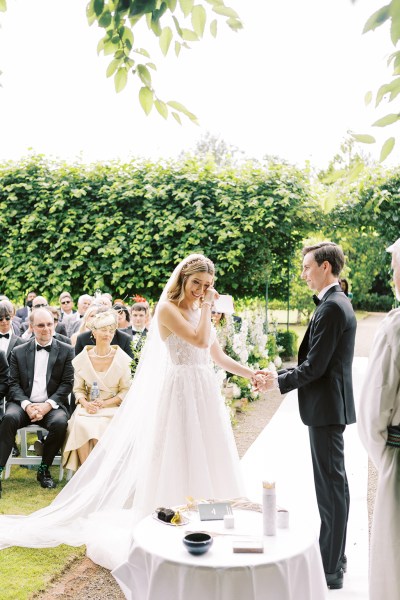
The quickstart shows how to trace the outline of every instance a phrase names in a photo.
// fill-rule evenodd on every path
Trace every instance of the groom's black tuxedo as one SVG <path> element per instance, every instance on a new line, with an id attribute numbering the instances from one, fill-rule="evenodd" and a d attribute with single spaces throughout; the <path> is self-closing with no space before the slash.
<path id="1" fill-rule="evenodd" d="M 37 423 L 49 431 L 43 446 L 43 461 L 48 467 L 52 464 L 54 457 L 64 441 L 68 419 L 68 396 L 72 390 L 74 374 L 72 363 L 74 352 L 72 347 L 53 338 L 50 349 L 46 375 L 47 398 L 55 402 L 59 408 L 53 408 Z M 17 430 L 31 423 L 29 416 L 21 406 L 22 401 L 30 400 L 34 380 L 36 349 L 36 338 L 15 347 L 11 355 L 9 390 L 7 398 L 6 411 L 0 426 L 0 466 L 4 466 L 10 454 Z"/>
<path id="2" fill-rule="evenodd" d="M 306 425 L 316 426 L 354 423 L 356 419 L 352 383 L 352 366 L 356 329 L 356 320 L 351 303 L 338 285 L 329 289 L 316 309 L 300 346 L 298 356 L 298 367 L 289 370 L 279 371 L 279 387 L 282 394 L 298 388 L 299 409 L 302 420 Z"/>
<path id="3" fill-rule="evenodd" d="M 297 388 L 300 414 L 303 422 L 309 426 L 309 432 L 316 492 L 321 519 L 320 546 L 324 567 L 326 573 L 336 573 L 341 568 L 345 547 L 348 513 L 350 500 L 344 461 L 343 432 L 347 424 L 354 423 L 356 419 L 352 383 L 352 366 L 356 329 L 356 319 L 350 302 L 338 285 L 328 289 L 315 311 L 299 349 L 298 366 L 292 369 L 278 371 L 278 384 L 281 392 L 285 393 Z"/>

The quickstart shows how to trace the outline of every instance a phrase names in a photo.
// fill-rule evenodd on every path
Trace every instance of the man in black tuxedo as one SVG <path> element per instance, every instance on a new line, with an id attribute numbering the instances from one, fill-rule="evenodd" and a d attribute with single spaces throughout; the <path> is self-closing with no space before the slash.
<path id="1" fill-rule="evenodd" d="M 5 353 L 8 364 L 10 364 L 11 353 L 15 346 L 25 343 L 18 335 L 16 335 L 12 325 L 12 316 L 14 312 L 14 308 L 11 302 L 7 300 L 0 301 L 0 350 Z M 4 415 L 5 409 L 5 397 L 0 394 L 0 418 Z M 13 456 L 19 456 L 19 450 L 14 440 L 12 452 Z"/>
<path id="2" fill-rule="evenodd" d="M 54 321 L 51 313 L 44 309 L 36 309 L 33 313 L 33 322 L 34 338 L 25 344 L 15 347 L 11 356 L 9 388 L 5 415 L 0 425 L 0 474 L 3 470 L 10 454 L 17 429 L 36 422 L 48 430 L 43 446 L 43 458 L 38 470 L 37 479 L 43 488 L 54 488 L 55 484 L 49 470 L 55 456 L 62 446 L 66 434 L 68 418 L 68 396 L 72 390 L 74 373 L 72 363 L 74 355 L 73 348 L 53 338 Z"/>
<path id="3" fill-rule="evenodd" d="M 297 388 L 301 420 L 309 427 L 309 432 L 316 493 L 321 520 L 320 547 L 328 588 L 337 589 L 343 587 L 343 573 L 347 567 L 345 552 L 346 533 L 350 498 L 345 467 L 343 433 L 347 424 L 354 423 L 356 419 L 352 383 L 352 366 L 356 329 L 356 320 L 351 303 L 342 290 L 338 282 L 339 275 L 344 265 L 344 256 L 340 247 L 330 241 L 303 248 L 303 266 L 302 277 L 311 289 L 319 293 L 314 298 L 317 306 L 299 349 L 297 367 L 268 374 L 268 382 L 258 388 L 264 390 L 278 386 L 282 394 Z"/>

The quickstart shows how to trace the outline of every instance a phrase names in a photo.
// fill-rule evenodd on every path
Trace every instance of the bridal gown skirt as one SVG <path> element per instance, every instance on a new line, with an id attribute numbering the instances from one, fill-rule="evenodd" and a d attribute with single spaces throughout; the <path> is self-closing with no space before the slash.
<path id="1" fill-rule="evenodd" d="M 186 498 L 203 499 L 223 499 L 243 496 L 238 454 L 227 409 L 218 387 L 214 371 L 209 365 L 173 365 L 169 368 L 163 389 L 154 431 L 152 437 L 154 441 L 149 462 L 141 476 L 136 490 L 135 507 L 147 514 L 161 506 L 169 507 L 186 503 Z"/>
<path id="2" fill-rule="evenodd" d="M 170 370 L 163 391 L 164 396 L 158 418 L 158 429 L 146 478 L 137 485 L 135 504 L 145 514 L 161 506 L 170 507 L 186 503 L 188 496 L 198 500 L 237 498 L 244 495 L 240 474 L 239 459 L 227 409 L 219 391 L 214 372 L 209 366 L 199 366 L 173 365 Z M 135 569 L 134 539 L 127 561 L 120 565 L 113 573 L 117 580 L 129 586 L 131 574 Z"/>

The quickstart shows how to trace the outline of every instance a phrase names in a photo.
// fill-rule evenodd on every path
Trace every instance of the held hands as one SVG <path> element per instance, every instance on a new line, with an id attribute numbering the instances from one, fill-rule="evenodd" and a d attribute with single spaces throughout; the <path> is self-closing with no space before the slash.
<path id="1" fill-rule="evenodd" d="M 277 378 L 278 376 L 276 372 L 271 370 L 266 370 L 262 371 L 257 371 L 254 376 L 252 380 L 253 385 L 257 391 L 262 392 L 267 392 L 278 388 L 278 382 Z"/>

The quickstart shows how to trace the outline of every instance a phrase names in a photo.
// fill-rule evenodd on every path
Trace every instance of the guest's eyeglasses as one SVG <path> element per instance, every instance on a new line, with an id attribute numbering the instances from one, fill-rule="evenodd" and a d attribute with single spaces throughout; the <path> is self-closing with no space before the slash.
<path id="1" fill-rule="evenodd" d="M 44 329 L 45 327 L 50 328 L 54 325 L 53 324 L 52 322 L 47 322 L 49 323 L 44 323 L 34 324 L 33 327 L 36 327 L 40 329 Z"/>
<path id="2" fill-rule="evenodd" d="M 54 322 L 58 322 L 60 320 L 56 317 L 54 317 Z"/>
<path id="3" fill-rule="evenodd" d="M 32 307 L 34 309 L 43 307 L 47 307 L 48 305 L 49 304 L 45 304 L 41 303 L 43 304 L 37 304 Z"/>
<path id="4" fill-rule="evenodd" d="M 3 321 L 10 321 L 11 319 L 11 317 L 9 316 L 5 316 L 7 317 L 0 317 L 0 322 Z"/>
<path id="5" fill-rule="evenodd" d="M 71 300 L 65 300 L 60 303 L 62 304 L 67 304 L 71 303 Z"/>

